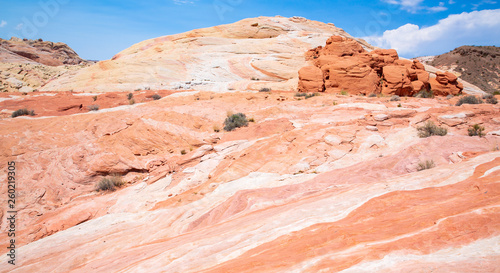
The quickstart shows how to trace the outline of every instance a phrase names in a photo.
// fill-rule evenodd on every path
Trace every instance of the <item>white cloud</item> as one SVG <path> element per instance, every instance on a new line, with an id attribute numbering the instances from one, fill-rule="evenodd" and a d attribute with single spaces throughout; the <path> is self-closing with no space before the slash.
<path id="1" fill-rule="evenodd" d="M 447 9 L 444 2 L 439 2 L 439 6 L 431 7 L 422 6 L 421 3 L 422 5 L 423 0 L 381 0 L 384 2 L 389 3 L 387 4 L 399 5 L 401 10 L 408 11 L 406 12 L 412 13 L 416 13 L 420 11 L 434 12 L 438 12 L 447 10 Z M 486 0 L 484 1 L 488 1 L 490 0 Z M 450 0 L 451 3 L 452 0 Z"/>
<path id="2" fill-rule="evenodd" d="M 393 48 L 397 50 L 401 56 L 408 57 L 412 57 L 441 54 L 460 46 L 465 45 L 500 45 L 500 9 L 494 10 L 485 10 L 451 15 L 446 18 L 441 20 L 435 25 L 421 28 L 413 24 L 407 24 L 393 30 L 388 30 L 384 32 L 382 36 L 363 37 L 369 42 L 376 46 L 383 48 Z"/>
<path id="3" fill-rule="evenodd" d="M 0 28 L 2 28 L 6 26 L 7 24 L 7 22 L 3 20 L 1 20 L 0 24 Z"/>
<path id="4" fill-rule="evenodd" d="M 24 25 L 22 23 L 18 24 L 15 28 L 17 30 L 21 30 L 22 29 Z"/>
<path id="5" fill-rule="evenodd" d="M 174 4 L 178 5 L 193 4 L 194 4 L 194 1 L 190 0 L 173 0 Z"/>
<path id="6" fill-rule="evenodd" d="M 447 2 L 451 5 L 457 3 L 455 1 L 451 0 L 450 0 Z"/>

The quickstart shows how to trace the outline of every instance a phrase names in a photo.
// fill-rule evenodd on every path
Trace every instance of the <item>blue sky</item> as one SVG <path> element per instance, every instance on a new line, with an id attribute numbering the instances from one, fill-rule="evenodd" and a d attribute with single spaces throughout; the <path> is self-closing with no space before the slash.
<path id="1" fill-rule="evenodd" d="M 454 0 L 431 1 L 423 0 L 410 0 L 316 1 L 312 2 L 298 1 L 202 0 L 146 0 L 142 1 L 120 0 L 88 1 L 68 0 L 0 0 L 0 38 L 8 39 L 12 36 L 35 39 L 39 38 L 56 42 L 66 42 L 83 58 L 97 60 L 109 59 L 118 52 L 136 43 L 148 39 L 188 31 L 194 29 L 230 23 L 249 17 L 282 15 L 286 17 L 301 16 L 310 19 L 334 24 L 356 37 L 363 37 L 374 45 L 386 48 L 396 48 L 403 57 L 442 54 L 462 45 L 500 45 L 500 4 L 495 0 L 474 0 L 470 1 Z"/>

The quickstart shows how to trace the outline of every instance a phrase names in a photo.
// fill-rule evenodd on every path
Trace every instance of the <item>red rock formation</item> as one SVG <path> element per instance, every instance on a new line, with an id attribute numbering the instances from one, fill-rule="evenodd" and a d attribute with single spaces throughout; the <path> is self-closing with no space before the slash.
<path id="1" fill-rule="evenodd" d="M 299 71 L 299 83 L 298 88 L 299 92 L 318 92 L 325 91 L 331 93 L 346 91 L 351 94 L 375 94 L 412 96 L 424 89 L 429 89 L 429 75 L 425 70 L 424 65 L 417 61 L 399 59 L 397 52 L 393 49 L 379 49 L 369 52 L 365 51 L 359 43 L 352 39 L 339 36 L 332 36 L 326 43 L 325 47 L 318 47 L 307 52 L 305 57 L 323 72 L 323 86 L 318 86 L 322 83 L 319 79 L 319 70 L 314 69 L 310 66 L 305 67 Z M 437 87 L 439 95 L 455 94 L 462 89 L 454 85 L 451 75 Z M 452 84 L 456 89 L 448 87 L 448 81 Z"/>
<path id="2" fill-rule="evenodd" d="M 80 58 L 76 52 L 67 45 L 63 43 L 54 43 L 49 41 L 37 40 L 23 40 L 14 37 L 9 40 L 0 39 L 0 46 L 3 50 L 0 51 L 0 62 L 20 62 L 24 63 L 29 62 L 35 62 L 51 66 L 57 66 L 65 64 L 74 65 L 88 62 Z"/>
<path id="3" fill-rule="evenodd" d="M 457 76 L 449 72 L 437 72 L 435 78 L 430 79 L 430 83 L 432 91 L 433 91 L 434 95 L 441 95 L 445 96 L 450 94 L 452 95 L 456 95 L 461 93 L 464 87 L 463 84 L 457 81 Z"/>

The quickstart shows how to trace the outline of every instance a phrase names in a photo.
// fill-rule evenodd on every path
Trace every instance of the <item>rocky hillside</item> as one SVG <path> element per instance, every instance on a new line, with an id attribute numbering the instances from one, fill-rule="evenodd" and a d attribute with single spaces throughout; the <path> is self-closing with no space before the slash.
<path id="1" fill-rule="evenodd" d="M 451 70 L 458 73 L 459 77 L 466 81 L 471 83 L 486 91 L 491 93 L 495 92 L 500 92 L 500 48 L 493 46 L 462 46 L 444 54 L 436 56 L 427 63 L 440 69 Z"/>
<path id="2" fill-rule="evenodd" d="M 48 41 L 44 41 L 41 39 L 35 40 L 21 39 L 14 37 L 9 40 L 0 39 L 0 63 L 36 63 L 51 66 L 57 66 L 65 64 L 72 65 L 83 64 L 88 62 L 79 57 L 77 53 L 67 45 L 61 42 L 55 43 Z"/>
<path id="3" fill-rule="evenodd" d="M 49 83 L 41 90 L 48 91 L 70 90 L 91 92 L 130 91 L 138 89 L 190 89 L 219 91 L 268 88 L 289 90 L 297 86 L 297 71 L 306 63 L 304 52 L 325 43 L 328 38 L 333 35 L 352 37 L 341 29 L 329 24 L 313 21 L 298 17 L 288 18 L 279 17 L 263 17 L 247 19 L 231 24 L 190 31 L 185 33 L 161 37 L 141 42 L 119 53 L 110 60 L 100 62 L 90 67 L 77 72 L 68 74 Z M 363 40 L 358 40 L 366 48 L 373 48 Z"/>
<path id="4" fill-rule="evenodd" d="M 51 80 L 56 78 L 69 71 L 73 71 L 92 64 L 93 62 L 81 59 L 74 50 L 64 43 L 55 43 L 47 41 L 37 40 L 23 40 L 14 37 L 9 40 L 0 39 L 0 92 L 31 92 L 38 89 Z"/>

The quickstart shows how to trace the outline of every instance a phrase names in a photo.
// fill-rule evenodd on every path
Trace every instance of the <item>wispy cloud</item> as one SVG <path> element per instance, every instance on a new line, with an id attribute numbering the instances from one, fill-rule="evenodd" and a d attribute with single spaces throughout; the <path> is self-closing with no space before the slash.
<path id="1" fill-rule="evenodd" d="M 485 10 L 451 15 L 432 26 L 420 28 L 418 25 L 411 24 L 407 24 L 393 30 L 388 30 L 384 32 L 382 36 L 378 36 L 364 37 L 367 41 L 379 47 L 397 49 L 402 56 L 411 57 L 440 54 L 445 52 L 453 48 L 463 45 L 500 45 L 500 9 L 495 10 Z"/>
<path id="2" fill-rule="evenodd" d="M 21 30 L 23 28 L 24 24 L 21 23 L 19 24 L 14 28 L 17 30 Z"/>
<path id="3" fill-rule="evenodd" d="M 194 2 L 197 0 L 173 0 L 174 4 L 179 5 L 194 4 Z"/>
<path id="4" fill-rule="evenodd" d="M 3 20 L 1 20 L 0 24 L 0 28 L 2 28 L 6 26 L 7 24 L 7 22 Z"/>
<path id="5" fill-rule="evenodd" d="M 480 6 L 485 5 L 491 4 L 495 4 L 498 2 L 491 0 L 483 0 L 477 3 L 472 4 L 473 10 L 477 10 Z"/>
<path id="6" fill-rule="evenodd" d="M 413 13 L 417 13 L 421 11 L 430 12 L 439 12 L 447 10 L 447 7 L 445 7 L 445 3 L 440 1 L 439 6 L 431 7 L 423 6 L 422 4 L 424 0 L 380 0 L 382 1 L 389 4 L 395 5 L 399 5 L 401 10 L 408 11 L 406 12 Z M 452 1 L 454 0 L 450 0 L 450 5 Z"/>

